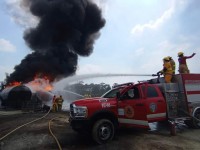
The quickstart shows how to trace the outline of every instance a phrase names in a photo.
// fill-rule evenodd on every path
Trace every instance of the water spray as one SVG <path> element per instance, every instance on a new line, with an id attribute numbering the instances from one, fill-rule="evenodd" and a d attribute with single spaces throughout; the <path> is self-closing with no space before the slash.
<path id="1" fill-rule="evenodd" d="M 86 74 L 82 75 L 77 75 L 69 77 L 65 79 L 64 79 L 67 83 L 74 82 L 80 80 L 95 78 L 104 77 L 121 77 L 140 76 L 152 77 L 152 74 Z"/>

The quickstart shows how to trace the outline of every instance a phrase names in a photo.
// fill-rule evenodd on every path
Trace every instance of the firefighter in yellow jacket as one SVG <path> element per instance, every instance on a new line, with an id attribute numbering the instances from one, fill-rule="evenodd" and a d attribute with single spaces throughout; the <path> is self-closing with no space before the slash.
<path id="1" fill-rule="evenodd" d="M 168 56 L 169 60 L 170 63 L 172 68 L 173 74 L 174 76 L 175 74 L 176 65 L 175 62 L 171 56 Z"/>
<path id="2" fill-rule="evenodd" d="M 163 58 L 163 69 L 157 73 L 160 73 L 164 75 L 165 82 L 167 83 L 171 83 L 172 76 L 173 72 L 172 67 L 170 63 L 170 61 L 168 57 L 164 57 L 166 58 Z"/>
<path id="3" fill-rule="evenodd" d="M 60 96 L 58 99 L 58 111 L 61 111 L 62 109 L 63 101 L 64 101 L 61 95 Z"/>
<path id="4" fill-rule="evenodd" d="M 58 110 L 58 108 L 57 99 L 55 95 L 53 96 L 52 105 L 52 110 L 53 112 L 57 112 Z"/>

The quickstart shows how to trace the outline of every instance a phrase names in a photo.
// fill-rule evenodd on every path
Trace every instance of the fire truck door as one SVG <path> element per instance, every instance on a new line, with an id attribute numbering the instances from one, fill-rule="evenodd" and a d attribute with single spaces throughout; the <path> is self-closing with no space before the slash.
<path id="1" fill-rule="evenodd" d="M 147 119 L 149 122 L 153 122 L 165 120 L 166 118 L 166 102 L 162 94 L 157 87 L 156 89 L 155 86 L 148 85 L 146 89 L 146 105 L 147 115 Z"/>
<path id="2" fill-rule="evenodd" d="M 121 98 L 118 103 L 118 119 L 120 123 L 121 124 L 127 126 L 132 126 L 136 127 L 149 128 L 148 122 L 147 119 L 147 115 L 145 103 L 144 99 L 141 99 L 141 97 L 139 91 L 137 87 L 134 87 L 130 89 L 122 95 L 121 94 Z"/>

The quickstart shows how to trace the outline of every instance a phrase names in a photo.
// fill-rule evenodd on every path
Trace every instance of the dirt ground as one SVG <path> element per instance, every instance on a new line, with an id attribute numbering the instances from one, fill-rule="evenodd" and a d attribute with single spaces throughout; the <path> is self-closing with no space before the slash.
<path id="1" fill-rule="evenodd" d="M 63 112 L 59 113 L 51 113 L 41 120 L 28 125 L 17 130 L 11 134 L 0 141 L 0 150 L 55 150 L 59 149 L 54 139 L 51 135 L 49 131 L 49 122 L 52 118 L 56 118 L 51 122 L 51 129 L 54 134 L 57 138 L 63 150 L 77 150 L 81 149 L 90 150 L 200 150 L 200 130 L 196 129 L 190 129 L 184 125 L 180 125 L 177 129 L 177 136 L 171 136 L 168 126 L 164 123 L 160 124 L 151 124 L 152 130 L 125 129 L 120 129 L 117 133 L 115 138 L 110 142 L 104 145 L 98 145 L 92 141 L 90 137 L 85 135 L 80 135 L 73 131 L 69 125 L 68 118 L 69 117 L 67 112 Z M 0 139 L 9 132 L 19 126 L 42 116 L 46 113 L 41 112 L 35 113 L 8 112 L 8 113 L 0 111 Z"/>

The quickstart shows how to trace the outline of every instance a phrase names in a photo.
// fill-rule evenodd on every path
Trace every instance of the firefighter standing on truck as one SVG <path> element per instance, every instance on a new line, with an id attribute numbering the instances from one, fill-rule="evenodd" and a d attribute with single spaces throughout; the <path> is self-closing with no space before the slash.
<path id="1" fill-rule="evenodd" d="M 178 55 L 179 59 L 178 57 L 179 65 L 179 71 L 180 75 L 182 73 L 188 73 L 189 75 L 190 72 L 187 66 L 186 59 L 192 58 L 196 53 L 194 53 L 190 56 L 184 56 L 184 53 L 183 52 L 179 52 Z"/>
<path id="2" fill-rule="evenodd" d="M 170 63 L 170 61 L 168 57 L 164 57 L 166 58 L 163 58 L 163 64 L 164 62 L 163 67 L 163 69 L 156 74 L 163 74 L 164 76 L 165 82 L 167 83 L 171 83 L 172 76 L 173 72 L 172 67 Z"/>
<path id="3" fill-rule="evenodd" d="M 61 111 L 62 109 L 63 101 L 64 101 L 61 95 L 60 96 L 58 99 L 58 111 Z"/>
<path id="4" fill-rule="evenodd" d="M 176 65 L 175 62 L 171 56 L 168 56 L 169 60 L 170 63 L 172 68 L 173 74 L 174 76 L 175 74 Z"/>

